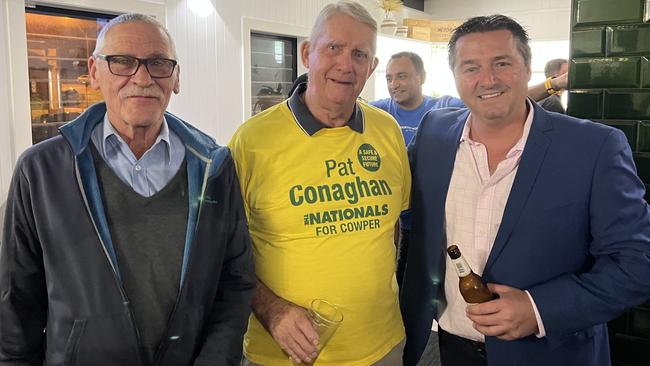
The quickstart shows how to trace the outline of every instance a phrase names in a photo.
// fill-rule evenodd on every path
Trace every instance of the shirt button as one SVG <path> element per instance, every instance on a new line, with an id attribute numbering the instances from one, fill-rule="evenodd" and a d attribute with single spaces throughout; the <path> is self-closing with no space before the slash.
<path id="1" fill-rule="evenodd" d="M 142 169 L 142 167 L 138 164 L 135 165 L 135 170 L 137 171 L 141 171 Z"/>

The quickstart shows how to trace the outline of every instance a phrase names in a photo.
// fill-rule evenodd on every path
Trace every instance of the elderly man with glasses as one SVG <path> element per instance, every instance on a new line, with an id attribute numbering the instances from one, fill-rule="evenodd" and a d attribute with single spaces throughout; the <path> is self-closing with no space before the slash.
<path id="1" fill-rule="evenodd" d="M 239 365 L 255 279 L 250 244 L 238 180 L 229 150 L 177 117 L 165 112 L 172 93 L 179 93 L 179 69 L 172 39 L 166 29 L 149 16 L 128 13 L 113 20 L 99 34 L 95 51 L 88 61 L 92 86 L 100 89 L 106 102 L 91 106 L 83 115 L 61 128 L 61 135 L 32 147 L 18 160 L 8 198 L 0 260 L 0 365 L 174 365 Z"/>

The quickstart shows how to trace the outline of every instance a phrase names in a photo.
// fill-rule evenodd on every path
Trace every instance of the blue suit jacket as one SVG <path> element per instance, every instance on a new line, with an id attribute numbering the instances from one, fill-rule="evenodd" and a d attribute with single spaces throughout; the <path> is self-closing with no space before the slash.
<path id="1" fill-rule="evenodd" d="M 503 284 L 529 291 L 538 307 L 547 335 L 542 339 L 531 336 L 513 341 L 503 341 L 493 337 L 485 337 L 489 365 L 610 365 L 606 323 L 630 307 L 643 302 L 650 296 L 650 215 L 644 197 L 644 185 L 637 176 L 630 148 L 623 133 L 605 125 L 548 112 L 534 104 L 534 119 L 497 235 L 483 274 L 485 281 Z M 444 306 L 445 238 L 445 201 L 462 130 L 469 113 L 468 109 L 442 109 L 428 112 L 423 119 L 415 139 L 409 147 L 413 183 L 411 201 L 413 224 L 410 248 L 400 258 L 407 261 L 401 289 L 401 304 L 407 335 L 404 365 L 415 365 L 425 347 L 433 319 Z"/>

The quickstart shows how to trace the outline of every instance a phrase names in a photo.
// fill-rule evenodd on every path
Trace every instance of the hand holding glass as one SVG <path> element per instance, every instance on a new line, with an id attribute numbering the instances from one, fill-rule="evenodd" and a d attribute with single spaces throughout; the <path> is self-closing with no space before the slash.
<path id="1" fill-rule="evenodd" d="M 317 347 L 318 354 L 325 347 L 340 325 L 343 320 L 343 314 L 338 307 L 322 299 L 316 299 L 311 302 L 308 312 L 312 324 L 319 335 L 319 339 Z M 291 360 L 296 365 L 301 365 L 302 363 Z M 318 356 L 312 361 L 312 365 L 316 360 Z"/>

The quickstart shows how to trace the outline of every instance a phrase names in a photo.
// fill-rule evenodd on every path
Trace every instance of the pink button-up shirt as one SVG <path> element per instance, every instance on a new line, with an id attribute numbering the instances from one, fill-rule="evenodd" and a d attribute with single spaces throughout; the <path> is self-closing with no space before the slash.
<path id="1" fill-rule="evenodd" d="M 447 196 L 445 210 L 447 245 L 456 244 L 475 273 L 482 274 L 502 220 L 505 207 L 531 127 L 534 113 L 532 103 L 527 100 L 529 112 L 524 125 L 522 136 L 506 155 L 505 159 L 500 162 L 492 175 L 489 170 L 487 149 L 483 144 L 472 140 L 470 136 L 472 117 L 470 113 L 462 133 L 457 153 Z M 448 256 L 446 257 L 445 292 L 447 306 L 439 316 L 439 326 L 447 332 L 473 340 L 484 341 L 484 336 L 473 328 L 471 320 L 466 316 L 466 304 L 459 291 L 458 284 L 458 276 Z M 539 336 L 543 336 L 544 332 L 537 310 L 533 302 L 540 332 Z"/>

